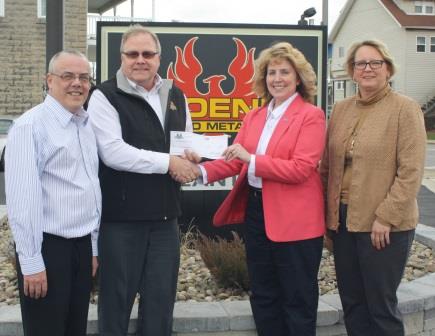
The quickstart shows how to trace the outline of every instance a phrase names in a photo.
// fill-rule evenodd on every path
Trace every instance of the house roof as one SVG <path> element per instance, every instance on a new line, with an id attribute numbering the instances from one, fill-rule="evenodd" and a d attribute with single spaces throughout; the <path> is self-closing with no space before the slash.
<path id="1" fill-rule="evenodd" d="M 406 29 L 435 29 L 435 15 L 413 15 L 405 13 L 393 0 L 377 0 L 393 17 L 399 25 Z M 353 5 L 357 0 L 347 0 L 340 14 L 329 35 L 329 41 L 334 41 L 340 29 Z"/>
<path id="2" fill-rule="evenodd" d="M 397 6 L 395 2 L 391 0 L 379 0 L 385 7 L 394 17 L 399 23 L 402 27 L 407 28 L 416 28 L 420 29 L 425 28 L 435 28 L 435 15 L 413 15 L 407 14 Z"/>
<path id="3" fill-rule="evenodd" d="M 88 12 L 91 13 L 96 13 L 101 14 L 106 11 L 126 1 L 127 0 L 88 0 Z"/>

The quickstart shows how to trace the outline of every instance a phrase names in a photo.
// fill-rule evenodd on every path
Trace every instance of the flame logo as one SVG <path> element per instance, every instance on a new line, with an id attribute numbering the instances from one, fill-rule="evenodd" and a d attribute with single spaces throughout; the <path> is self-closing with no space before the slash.
<path id="1" fill-rule="evenodd" d="M 195 56 L 194 49 L 198 37 L 193 37 L 186 42 L 183 49 L 175 45 L 176 57 L 175 62 L 170 63 L 167 70 L 167 78 L 172 79 L 177 86 L 183 91 L 188 98 L 193 120 L 218 120 L 223 121 L 234 120 L 241 120 L 248 111 L 259 104 L 259 100 L 256 94 L 252 91 L 252 87 L 254 74 L 254 58 L 255 48 L 247 49 L 245 45 L 240 39 L 233 37 L 232 39 L 236 45 L 236 54 L 227 68 L 227 74 L 232 77 L 234 81 L 234 88 L 228 92 L 224 92 L 221 83 L 228 78 L 226 74 L 214 74 L 201 81 L 206 84 L 207 92 L 201 92 L 197 87 L 197 83 L 203 71 L 203 66 L 199 59 Z M 202 113 L 197 111 L 198 109 L 192 101 L 207 101 L 207 112 Z M 232 116 L 222 117 L 224 114 L 214 108 L 214 105 L 221 109 L 224 104 L 229 104 L 226 110 Z M 239 107 L 243 104 L 243 108 Z"/>
<path id="2" fill-rule="evenodd" d="M 167 78 L 173 79 L 177 86 L 181 88 L 188 97 L 215 97 L 234 96 L 248 98 L 256 98 L 255 94 L 252 90 L 252 84 L 254 72 L 254 58 L 255 48 L 251 48 L 248 52 L 243 42 L 237 38 L 233 38 L 236 44 L 237 50 L 237 54 L 228 67 L 228 74 L 233 78 L 235 83 L 234 88 L 231 92 L 224 93 L 221 87 L 220 83 L 227 78 L 225 75 L 213 75 L 203 80 L 203 82 L 208 84 L 209 91 L 202 93 L 197 89 L 196 83 L 198 78 L 203 72 L 202 64 L 194 54 L 194 46 L 199 37 L 192 37 L 185 45 L 183 51 L 179 46 L 175 46 L 176 54 L 175 66 L 172 61 L 168 67 L 167 74 Z"/>

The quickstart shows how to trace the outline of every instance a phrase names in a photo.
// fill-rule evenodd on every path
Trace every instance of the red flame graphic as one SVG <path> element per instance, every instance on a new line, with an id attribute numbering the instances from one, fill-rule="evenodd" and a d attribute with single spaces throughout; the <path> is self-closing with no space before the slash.
<path id="1" fill-rule="evenodd" d="M 176 56 L 175 65 L 171 62 L 168 67 L 167 74 L 167 78 L 173 79 L 176 85 L 183 90 L 187 97 L 199 97 L 208 98 L 227 97 L 242 98 L 250 105 L 252 99 L 258 98 L 252 90 L 252 86 L 254 71 L 254 56 L 255 48 L 251 48 L 248 52 L 243 42 L 237 38 L 233 38 L 236 44 L 237 49 L 237 53 L 228 67 L 228 73 L 234 80 L 234 87 L 231 92 L 225 93 L 221 86 L 221 82 L 227 78 L 226 75 L 218 74 L 213 75 L 203 80 L 204 83 L 208 84 L 208 91 L 203 93 L 198 90 L 196 84 L 198 77 L 202 74 L 203 70 L 202 64 L 194 54 L 194 45 L 198 38 L 193 36 L 185 45 L 183 51 L 180 47 L 176 46 Z"/>

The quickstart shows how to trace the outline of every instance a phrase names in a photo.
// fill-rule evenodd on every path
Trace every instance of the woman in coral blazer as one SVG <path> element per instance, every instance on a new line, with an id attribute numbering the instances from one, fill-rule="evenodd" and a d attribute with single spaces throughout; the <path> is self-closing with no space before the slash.
<path id="1" fill-rule="evenodd" d="M 278 43 L 261 52 L 257 61 L 254 88 L 265 103 L 264 107 L 251 111 L 245 118 L 243 124 L 234 142 L 224 153 L 224 159 L 208 162 L 201 165 L 204 182 L 208 183 L 239 174 L 236 184 L 215 215 L 214 222 L 216 226 L 244 222 L 246 226 L 245 238 L 248 268 L 252 294 L 250 299 L 258 335 L 315 335 L 318 294 L 317 275 L 320 263 L 324 230 L 324 206 L 322 186 L 317 167 L 324 148 L 325 120 L 323 111 L 310 103 L 316 92 L 316 77 L 312 67 L 301 52 L 288 43 Z"/>

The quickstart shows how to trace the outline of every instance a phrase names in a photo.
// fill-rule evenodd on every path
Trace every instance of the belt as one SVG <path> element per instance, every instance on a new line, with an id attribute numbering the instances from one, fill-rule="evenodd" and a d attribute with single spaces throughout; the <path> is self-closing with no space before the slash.
<path id="1" fill-rule="evenodd" d="M 253 195 L 253 196 L 257 198 L 261 198 L 262 196 L 262 190 L 263 189 L 259 188 L 249 185 L 249 193 Z"/>

